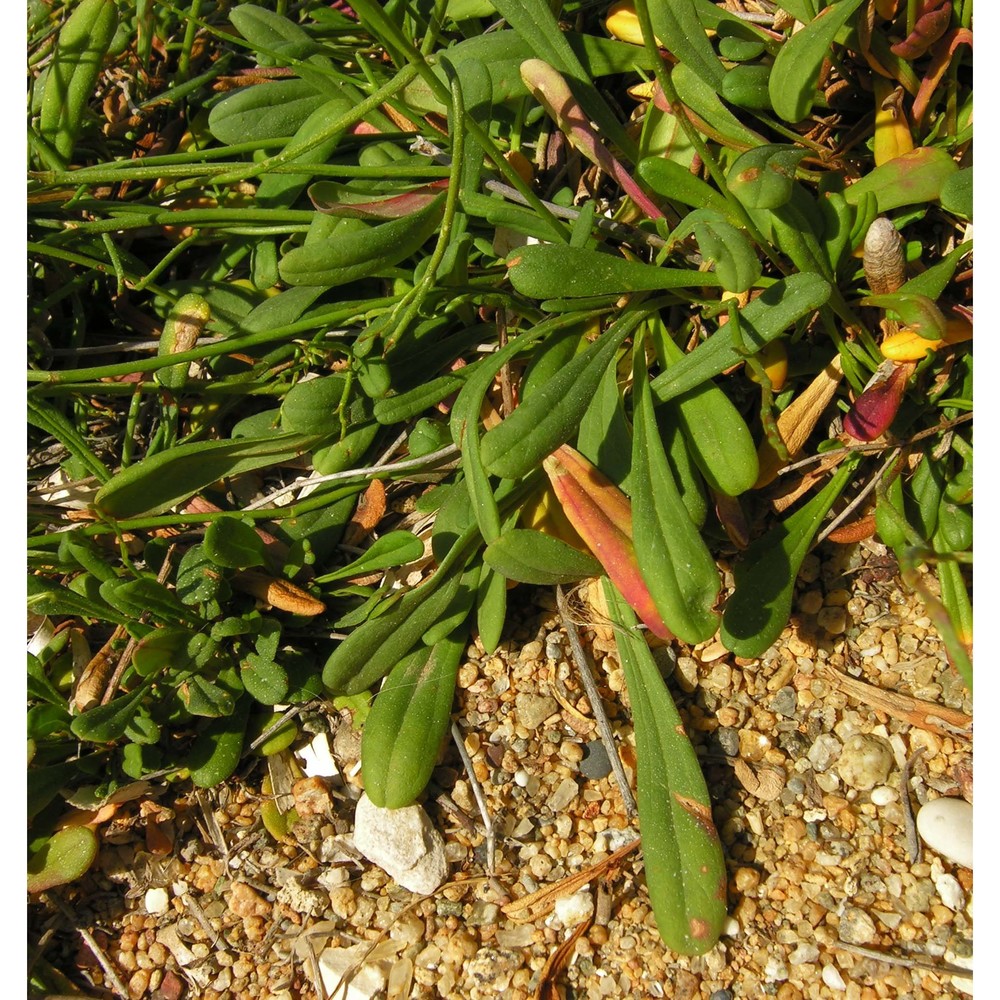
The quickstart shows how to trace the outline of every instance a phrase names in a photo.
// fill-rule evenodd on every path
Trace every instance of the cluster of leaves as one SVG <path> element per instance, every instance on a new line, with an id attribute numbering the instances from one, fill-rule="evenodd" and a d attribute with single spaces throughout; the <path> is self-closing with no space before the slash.
<path id="1" fill-rule="evenodd" d="M 163 773 L 211 786 L 232 774 L 250 743 L 272 752 L 296 737 L 273 707 L 381 689 L 364 728 L 364 782 L 378 805 L 405 806 L 424 789 L 448 724 L 459 662 L 471 634 L 494 650 L 505 626 L 509 581 L 549 585 L 605 574 L 605 612 L 618 629 L 639 747 L 639 804 L 649 886 L 665 942 L 695 953 L 713 945 L 725 914 L 725 871 L 704 782 L 635 615 L 654 633 L 695 644 L 716 635 L 738 656 L 761 656 L 788 621 L 797 570 L 835 505 L 860 518 L 876 499 L 878 531 L 937 616 L 954 662 L 969 682 L 970 605 L 961 563 L 971 561 L 971 352 L 948 332 L 969 313 L 964 226 L 971 217 L 971 3 L 841 0 L 825 9 L 797 0 L 760 19 L 702 0 L 596 9 L 591 4 L 501 0 L 203 5 L 80 0 L 59 7 L 29 2 L 31 471 L 29 607 L 37 628 L 29 656 L 29 799 L 36 888 L 66 879 L 92 859 L 94 843 L 76 832 L 68 851 L 53 835 L 65 794 L 87 783 L 95 800 L 126 781 Z M 858 259 L 871 223 L 890 214 L 913 276 L 879 292 Z M 378 479 L 415 507 L 404 527 L 378 515 L 376 540 L 346 554 L 366 534 L 351 519 Z M 927 341 L 916 362 L 887 374 L 878 321 Z M 430 571 L 417 587 L 397 587 L 385 570 L 426 564 L 417 515 L 430 523 Z M 774 486 L 776 471 L 794 457 L 814 462 L 788 489 Z M 316 479 L 286 506 L 275 498 L 302 469 Z M 719 555 L 735 562 L 735 590 L 722 605 Z M 917 569 L 936 566 L 940 601 Z M 622 119 L 636 85 L 642 111 Z"/>

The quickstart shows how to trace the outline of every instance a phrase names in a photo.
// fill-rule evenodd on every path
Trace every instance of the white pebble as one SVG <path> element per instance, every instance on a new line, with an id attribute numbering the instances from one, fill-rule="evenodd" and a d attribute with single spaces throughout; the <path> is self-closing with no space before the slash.
<path id="1" fill-rule="evenodd" d="M 318 776 L 323 777 L 339 777 L 340 773 L 331 752 L 327 735 L 323 733 L 317 733 L 309 744 L 295 752 L 302 763 L 303 773 L 308 777 Z"/>
<path id="2" fill-rule="evenodd" d="M 897 791 L 889 786 L 883 785 L 875 788 L 871 791 L 870 799 L 873 804 L 879 807 L 884 806 L 899 799 Z"/>
<path id="3" fill-rule="evenodd" d="M 564 927 L 573 927 L 589 917 L 594 908 L 594 901 L 590 891 L 581 891 L 569 896 L 558 899 L 554 906 L 554 914 L 562 923 Z"/>
<path id="4" fill-rule="evenodd" d="M 927 846 L 944 857 L 964 867 L 973 868 L 973 810 L 971 805 L 963 799 L 952 797 L 941 797 L 927 803 L 918 810 L 916 820 L 917 830 Z"/>
<path id="5" fill-rule="evenodd" d="M 964 892 L 959 882 L 953 875 L 944 873 L 936 876 L 932 873 L 932 879 L 943 904 L 950 909 L 957 912 L 963 908 L 965 901 Z"/>
<path id="6" fill-rule="evenodd" d="M 834 964 L 828 964 L 823 967 L 822 974 L 822 981 L 831 989 L 840 992 L 846 991 L 846 984 L 839 970 Z"/>
<path id="7" fill-rule="evenodd" d="M 169 907 L 169 895 L 166 888 L 151 888 L 145 893 L 144 902 L 146 912 L 151 915 L 158 915 L 166 912 Z"/>

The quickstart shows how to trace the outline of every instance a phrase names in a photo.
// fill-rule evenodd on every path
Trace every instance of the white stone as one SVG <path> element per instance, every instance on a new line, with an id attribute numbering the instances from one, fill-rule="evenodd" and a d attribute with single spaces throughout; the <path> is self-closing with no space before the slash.
<path id="1" fill-rule="evenodd" d="M 945 873 L 938 875 L 931 874 L 932 879 L 943 904 L 955 912 L 961 911 L 965 903 L 965 897 L 964 892 L 959 882 L 953 875 Z"/>
<path id="2" fill-rule="evenodd" d="M 594 901 L 590 891 L 580 891 L 569 896 L 559 898 L 555 903 L 554 908 L 555 915 L 566 928 L 573 927 L 589 917 L 594 908 Z"/>
<path id="3" fill-rule="evenodd" d="M 927 803 L 918 810 L 916 820 L 917 830 L 927 846 L 949 860 L 965 867 L 973 868 L 973 810 L 971 805 L 963 799 L 952 797 L 941 797 Z"/>
<path id="4" fill-rule="evenodd" d="M 840 992 L 846 991 L 846 984 L 838 968 L 832 964 L 828 964 L 823 967 L 822 974 L 822 981 L 831 989 Z"/>
<path id="5" fill-rule="evenodd" d="M 151 915 L 157 915 L 165 913 L 169 907 L 169 894 L 166 888 L 151 888 L 145 893 L 144 902 L 146 912 Z"/>
<path id="6" fill-rule="evenodd" d="M 338 996 L 346 1000 L 369 1000 L 386 987 L 386 974 L 379 964 L 361 965 L 370 947 L 366 942 L 346 948 L 328 948 L 321 953 L 319 961 L 321 975 L 327 996 Z M 341 984 L 347 976 L 346 992 Z"/>
<path id="7" fill-rule="evenodd" d="M 870 798 L 872 803 L 878 807 L 882 807 L 890 803 L 898 800 L 898 795 L 897 791 L 889 786 L 883 785 L 875 788 L 871 791 Z"/>
<path id="8" fill-rule="evenodd" d="M 309 744 L 295 752 L 302 764 L 303 772 L 307 777 L 340 777 L 340 773 L 331 752 L 327 735 L 323 733 L 317 733 Z"/>
<path id="9" fill-rule="evenodd" d="M 386 809 L 378 807 L 364 793 L 356 806 L 354 838 L 355 847 L 369 860 L 380 867 L 402 887 L 419 894 L 431 894 L 449 877 L 443 837 L 433 826 L 423 808 L 416 804 L 398 809 Z"/>

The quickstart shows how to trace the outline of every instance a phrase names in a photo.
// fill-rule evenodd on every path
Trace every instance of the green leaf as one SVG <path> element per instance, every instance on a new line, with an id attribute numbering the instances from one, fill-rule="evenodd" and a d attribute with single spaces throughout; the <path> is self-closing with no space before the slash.
<path id="1" fill-rule="evenodd" d="M 962 218 L 972 221 L 973 203 L 973 179 L 972 166 L 950 174 L 942 185 L 940 192 L 940 201 L 943 209 Z"/>
<path id="2" fill-rule="evenodd" d="M 731 292 L 743 292 L 748 290 L 761 278 L 762 269 L 760 261 L 745 233 L 731 224 L 713 210 L 697 209 L 687 215 L 683 221 L 671 235 L 671 240 L 679 239 L 693 231 L 704 259 L 715 262 L 715 271 L 725 289 Z"/>
<path id="3" fill-rule="evenodd" d="M 501 423 L 487 432 L 482 441 L 482 462 L 488 473 L 510 479 L 520 478 L 540 464 L 543 459 L 572 436 L 597 389 L 604 371 L 614 358 L 619 347 L 647 315 L 638 310 L 621 315 L 593 345 L 576 357 Z"/>
<path id="4" fill-rule="evenodd" d="M 683 435 L 687 450 L 711 488 L 728 496 L 737 496 L 753 487 L 760 472 L 756 445 L 745 420 L 722 389 L 710 380 L 676 397 L 671 402 L 672 412 Z M 684 362 L 686 357 L 659 320 L 653 319 L 650 324 L 663 353 L 668 373 Z"/>
<path id="5" fill-rule="evenodd" d="M 757 147 L 742 154 L 733 164 L 727 176 L 727 186 L 748 209 L 773 209 L 782 206 L 791 199 L 798 164 L 808 152 L 805 148 L 773 144 Z"/>
<path id="6" fill-rule="evenodd" d="M 484 566 L 480 576 L 476 598 L 477 625 L 480 641 L 486 653 L 491 656 L 499 644 L 506 618 L 507 604 L 507 580 L 504 576 L 488 567 Z"/>
<path id="7" fill-rule="evenodd" d="M 719 617 L 714 608 L 721 586 L 720 576 L 713 559 L 699 531 L 692 522 L 678 490 L 658 432 L 642 349 L 635 351 L 634 393 L 635 397 L 632 462 L 632 502 L 633 536 L 638 542 L 635 548 L 639 568 L 656 608 L 665 624 L 678 638 L 692 645 L 709 639 L 716 632 Z"/>
<path id="8" fill-rule="evenodd" d="M 745 126 L 720 99 L 718 89 L 707 83 L 690 67 L 682 63 L 672 69 L 672 80 L 681 102 L 699 117 L 705 125 L 699 128 L 709 137 L 725 145 L 740 149 L 752 148 L 765 142 L 763 137 Z"/>
<path id="9" fill-rule="evenodd" d="M 864 195 L 871 193 L 875 195 L 878 214 L 884 214 L 896 208 L 939 200 L 945 184 L 958 170 L 956 163 L 946 151 L 938 147 L 919 147 L 878 166 L 845 189 L 844 196 L 849 204 L 859 206 Z"/>
<path id="10" fill-rule="evenodd" d="M 611 363 L 605 370 L 597 389 L 581 419 L 576 447 L 592 464 L 598 468 L 626 493 L 630 493 L 631 445 L 631 433 L 625 415 L 617 379 L 617 366 Z"/>
<path id="11" fill-rule="evenodd" d="M 72 721 L 71 730 L 76 737 L 87 742 L 104 743 L 112 743 L 123 736 L 128 725 L 136 714 L 139 706 L 146 694 L 149 685 L 145 682 L 130 694 L 118 697 L 104 705 L 100 705 L 83 712 Z"/>
<path id="12" fill-rule="evenodd" d="M 186 605 L 195 605 L 216 600 L 223 600 L 229 597 L 231 592 L 228 582 L 218 571 L 216 564 L 209 557 L 202 543 L 197 543 L 185 552 L 178 566 L 175 584 L 177 597 Z"/>
<path id="13" fill-rule="evenodd" d="M 726 603 L 720 636 L 724 645 L 738 656 L 760 657 L 778 637 L 789 619 L 794 587 L 800 567 L 825 516 L 852 476 L 857 463 L 846 459 L 823 490 L 802 507 L 753 543 L 745 552 L 735 568 L 735 590 Z"/>
<path id="14" fill-rule="evenodd" d="M 229 14 L 231 22 L 249 43 L 264 54 L 279 53 L 302 58 L 318 50 L 318 46 L 311 36 L 295 23 L 274 12 L 252 4 L 242 4 L 233 8 Z"/>
<path id="15" fill-rule="evenodd" d="M 282 666 L 269 657 L 250 652 L 241 666 L 240 677 L 247 692 L 257 701 L 266 705 L 275 705 L 285 700 L 289 686 L 288 675 Z"/>
<path id="16" fill-rule="evenodd" d="M 188 755 L 186 763 L 189 769 L 192 782 L 198 787 L 210 787 L 228 778 L 238 766 L 242 751 L 251 702 L 246 698 L 239 698 L 231 715 L 211 720 L 196 740 Z"/>
<path id="17" fill-rule="evenodd" d="M 457 570 L 444 574 L 439 570 L 426 582 L 403 596 L 393 608 L 355 628 L 334 650 L 323 667 L 323 683 L 334 695 L 355 694 L 366 690 L 381 678 L 418 643 L 422 636 L 445 612 L 458 592 L 462 581 L 462 572 Z"/>
<path id="18" fill-rule="evenodd" d="M 85 826 L 74 826 L 56 832 L 28 861 L 27 889 L 29 893 L 38 893 L 76 880 L 86 873 L 96 859 L 99 847 L 98 836 L 92 828 Z"/>
<path id="19" fill-rule="evenodd" d="M 253 522 L 234 514 L 213 520 L 206 529 L 203 543 L 205 555 L 218 566 L 237 569 L 263 565 L 266 560 L 264 542 L 253 526 Z"/>
<path id="20" fill-rule="evenodd" d="M 534 299 L 565 298 L 613 293 L 719 286 L 722 281 L 715 275 L 700 271 L 657 267 L 638 261 L 629 261 L 616 255 L 577 247 L 539 244 L 518 248 L 509 261 L 509 276 L 515 291 Z"/>
<path id="21" fill-rule="evenodd" d="M 771 112 L 773 108 L 769 91 L 771 66 L 755 64 L 753 65 L 738 65 L 731 68 L 724 77 L 720 93 L 722 98 L 727 102 L 752 111 Z"/>
<path id="22" fill-rule="evenodd" d="M 706 84 L 718 92 L 727 73 L 715 53 L 699 18 L 694 0 L 670 0 L 670 2 L 653 2 L 649 4 L 649 15 L 655 37 L 683 64 L 698 75 Z"/>
<path id="23" fill-rule="evenodd" d="M 311 84 L 299 79 L 270 81 L 240 89 L 228 95 L 210 110 L 208 122 L 209 130 L 222 143 L 230 145 L 292 136 L 311 115 L 330 100 L 331 94 L 317 91 Z"/>
<path id="24" fill-rule="evenodd" d="M 815 90 L 823 61 L 829 54 L 839 31 L 860 6 L 863 0 L 840 0 L 827 8 L 802 29 L 785 40 L 775 60 L 770 76 L 769 89 L 772 105 L 779 116 L 789 122 L 796 123 L 806 117 L 812 107 Z"/>
<path id="25" fill-rule="evenodd" d="M 139 710 L 128 723 L 124 735 L 132 743 L 150 746 L 154 745 L 159 741 L 161 734 L 161 728 L 152 718 L 146 706 L 140 706 Z"/>
<path id="26" fill-rule="evenodd" d="M 777 282 L 748 304 L 740 313 L 741 332 L 749 350 L 756 351 L 779 336 L 797 321 L 809 315 L 827 301 L 831 292 L 830 284 L 816 274 L 795 274 Z M 664 402 L 698 386 L 745 359 L 734 344 L 732 333 L 723 326 L 704 342 L 652 381 L 652 391 L 657 402 Z"/>
<path id="27" fill-rule="evenodd" d="M 235 698 L 230 691 L 216 683 L 195 673 L 178 687 L 178 693 L 187 711 L 194 715 L 210 718 L 226 717 L 234 712 Z"/>
<path id="28" fill-rule="evenodd" d="M 601 572 L 600 564 L 590 555 L 582 552 L 559 539 L 535 530 L 514 528 L 504 532 L 488 545 L 482 556 L 486 564 L 508 579 L 538 585 L 551 585 L 575 582 L 583 578 L 598 576 Z"/>
<path id="29" fill-rule="evenodd" d="M 329 432 L 339 420 L 338 409 L 344 401 L 348 380 L 346 375 L 336 373 L 332 375 L 298 381 L 287 393 L 282 401 L 280 409 L 282 431 L 315 434 Z M 359 411 L 355 416 L 359 419 L 364 415 Z"/>
<path id="30" fill-rule="evenodd" d="M 366 792 L 374 804 L 382 808 L 400 808 L 411 804 L 423 791 L 430 777 L 449 726 L 458 667 L 465 649 L 466 634 L 460 633 L 437 642 L 432 648 L 422 647 L 400 660 L 382 685 L 364 725 L 361 751 L 362 775 Z"/>
<path id="31" fill-rule="evenodd" d="M 885 309 L 895 314 L 903 325 L 929 340 L 940 340 L 945 336 L 946 320 L 940 309 L 932 299 L 923 295 L 898 291 L 894 293 L 864 297 L 861 301 L 861 305 Z"/>
<path id="32" fill-rule="evenodd" d="M 636 747 L 639 821 L 647 886 L 657 927 L 667 948 L 682 954 L 699 955 L 714 947 L 726 918 L 726 864 L 712 817 L 711 802 L 701 770 L 676 708 L 643 637 L 636 631 L 636 616 L 608 580 L 604 580 L 604 593 L 612 620 L 618 625 L 615 634 L 633 713 Z"/>
<path id="33" fill-rule="evenodd" d="M 425 207 L 411 215 L 373 226 L 365 226 L 293 249 L 279 261 L 279 273 L 283 281 L 292 286 L 308 285 L 337 286 L 368 277 L 395 266 L 417 251 L 438 228 L 443 214 L 445 195 L 441 194 Z"/>
<path id="34" fill-rule="evenodd" d="M 195 634 L 190 628 L 172 625 L 168 625 L 154 630 L 139 640 L 135 647 L 132 657 L 132 666 L 141 677 L 149 678 L 166 668 L 179 672 L 187 668 L 191 661 L 190 644 Z"/>
<path id="35" fill-rule="evenodd" d="M 735 212 L 721 193 L 680 163 L 660 156 L 650 156 L 641 160 L 637 167 L 637 175 L 651 190 L 662 197 L 696 208 L 712 209 L 732 223 L 740 223 Z"/>
<path id="36" fill-rule="evenodd" d="M 345 566 L 326 574 L 316 577 L 314 583 L 325 584 L 338 580 L 367 574 L 373 571 L 403 565 L 417 560 L 423 555 L 424 547 L 423 542 L 410 532 L 400 530 L 389 532 L 375 540 L 369 548 L 357 559 Z"/>
<path id="37" fill-rule="evenodd" d="M 139 619 L 143 614 L 147 614 L 156 621 L 166 623 L 187 621 L 191 616 L 190 610 L 163 584 L 149 577 L 140 577 L 133 580 L 111 580 L 101 584 L 100 591 L 101 597 L 118 610 L 131 619 Z"/>
<path id="38" fill-rule="evenodd" d="M 128 618 L 106 604 L 91 600 L 68 588 L 39 576 L 29 574 L 27 578 L 27 603 L 29 611 L 35 614 L 51 616 L 72 616 L 112 622 L 121 625 L 129 624 Z"/>
<path id="39" fill-rule="evenodd" d="M 94 504 L 106 516 L 118 518 L 160 513 L 184 501 L 200 490 L 223 478 L 289 461 L 310 450 L 323 439 L 319 436 L 290 433 L 257 438 L 184 443 L 133 464 L 112 478 L 95 496 Z"/>

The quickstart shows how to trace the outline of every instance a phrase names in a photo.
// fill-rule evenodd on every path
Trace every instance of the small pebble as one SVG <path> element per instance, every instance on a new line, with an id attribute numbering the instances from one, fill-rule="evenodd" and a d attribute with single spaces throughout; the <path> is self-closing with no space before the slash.
<path id="1" fill-rule="evenodd" d="M 807 756 L 816 771 L 822 772 L 827 770 L 841 751 L 842 745 L 836 737 L 829 733 L 821 733 L 815 740 L 808 752 Z"/>
<path id="2" fill-rule="evenodd" d="M 738 755 L 739 751 L 739 734 L 738 730 L 732 727 L 721 727 L 716 731 L 715 736 L 722 750 L 727 756 L 734 757 Z"/>
<path id="3" fill-rule="evenodd" d="M 882 785 L 873 789 L 870 796 L 872 803 L 880 807 L 884 806 L 898 799 L 898 794 L 896 790 L 888 786 Z"/>
<path id="4" fill-rule="evenodd" d="M 846 741 L 837 763 L 837 769 L 845 784 L 859 790 L 869 790 L 880 784 L 884 784 L 894 763 L 892 749 L 887 740 L 867 733 L 857 733 Z"/>
<path id="5" fill-rule="evenodd" d="M 932 879 L 943 904 L 950 909 L 956 912 L 960 911 L 965 905 L 965 896 L 961 886 L 957 879 L 951 874 L 943 873 L 936 876 L 932 875 Z"/>
<path id="6" fill-rule="evenodd" d="M 167 912 L 169 905 L 169 894 L 166 888 L 150 888 L 145 894 L 144 903 L 147 913 L 154 915 L 158 915 Z"/>
<path id="7" fill-rule="evenodd" d="M 846 991 L 846 984 L 839 970 L 834 964 L 828 964 L 823 967 L 822 974 L 822 979 L 825 985 L 831 989 L 840 992 Z"/>
<path id="8" fill-rule="evenodd" d="M 565 896 L 556 900 L 554 907 L 555 916 L 561 921 L 564 927 L 573 927 L 588 918 L 594 909 L 594 899 L 589 891 L 581 891 L 569 896 Z"/>
<path id="9" fill-rule="evenodd" d="M 542 696 L 528 692 L 519 692 L 515 701 L 517 720 L 526 730 L 534 730 L 541 726 L 545 720 L 559 710 L 558 702 L 550 696 Z"/>
<path id="10" fill-rule="evenodd" d="M 858 907 L 849 907 L 844 912 L 841 918 L 839 928 L 840 939 L 846 943 L 862 945 L 870 944 L 877 939 L 877 931 L 873 920 L 865 911 Z"/>
<path id="11" fill-rule="evenodd" d="M 584 754 L 579 766 L 580 773 L 585 777 L 592 780 L 599 780 L 607 776 L 611 771 L 611 764 L 602 741 L 595 740 L 583 745 Z"/>
<path id="12" fill-rule="evenodd" d="M 790 717 L 794 716 L 797 708 L 797 694 L 795 689 L 790 686 L 785 686 L 778 690 L 771 700 L 769 706 L 772 711 L 779 715 Z"/>
<path id="13" fill-rule="evenodd" d="M 819 956 L 819 950 L 817 946 L 810 942 L 800 942 L 794 950 L 789 954 L 788 960 L 792 967 L 815 962 Z"/>
<path id="14" fill-rule="evenodd" d="M 916 822 L 918 832 L 926 845 L 943 857 L 964 867 L 973 868 L 973 841 L 972 806 L 963 799 L 952 797 L 941 797 L 924 804 L 917 813 Z"/>

